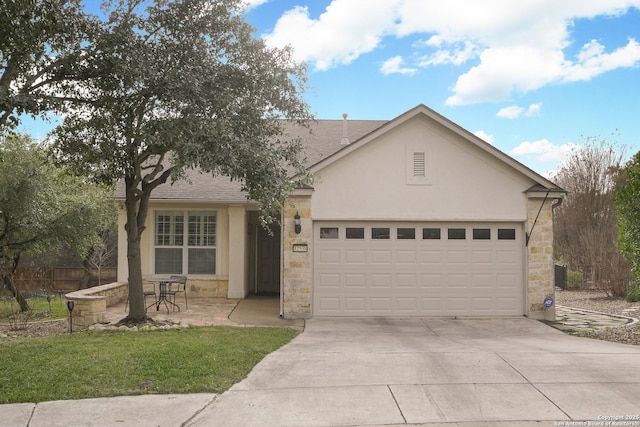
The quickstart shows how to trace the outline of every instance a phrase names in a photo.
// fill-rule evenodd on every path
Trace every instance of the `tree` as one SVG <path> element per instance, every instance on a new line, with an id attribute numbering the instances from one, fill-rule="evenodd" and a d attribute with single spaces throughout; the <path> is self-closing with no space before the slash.
<path id="1" fill-rule="evenodd" d="M 624 150 L 616 149 L 604 140 L 599 143 L 588 137 L 585 145 L 579 150 L 573 152 L 553 180 L 568 192 L 563 204 L 555 209 L 555 245 L 556 257 L 568 262 L 571 268 L 582 273 L 586 280 L 616 296 L 624 294 L 629 267 L 615 246 L 617 221 L 614 201 L 617 178 L 620 171 Z"/>
<path id="2" fill-rule="evenodd" d="M 106 191 L 93 185 L 89 185 L 62 169 L 53 167 L 43 147 L 35 144 L 26 136 L 0 137 L 0 208 L 0 277 L 3 283 L 16 299 L 22 311 L 30 310 L 28 304 L 14 283 L 13 276 L 23 255 L 36 255 L 57 250 L 73 250 L 82 256 L 96 244 L 98 233 L 109 218 L 115 214 L 115 205 L 110 194 Z"/>
<path id="3" fill-rule="evenodd" d="M 50 111 L 60 111 L 68 101 L 80 99 L 73 92 L 75 81 L 87 78 L 84 72 L 86 63 L 85 59 L 89 56 L 88 47 L 96 24 L 95 19 L 91 18 L 83 12 L 80 0 L 7 0 L 0 3 L 0 131 L 13 128 L 19 123 L 19 116 L 23 114 L 38 116 Z"/>
<path id="4" fill-rule="evenodd" d="M 95 271 L 97 270 L 98 285 L 102 285 L 102 269 L 107 266 L 111 265 L 115 265 L 117 254 L 117 214 L 115 213 L 109 218 L 112 219 L 108 224 L 105 224 L 103 230 L 100 231 L 99 236 L 98 245 L 91 248 L 88 253 L 82 261 L 82 263 L 85 273 L 80 283 L 80 289 L 84 289 L 88 287 L 90 279 L 96 276 Z"/>
<path id="5" fill-rule="evenodd" d="M 640 277 L 640 151 L 633 156 L 633 157 L 625 166 L 620 181 L 620 185 L 615 199 L 618 218 L 618 236 L 617 245 L 620 250 L 632 267 L 632 272 L 637 284 Z"/>
<path id="6" fill-rule="evenodd" d="M 241 18 L 241 0 L 158 0 L 144 10 L 142 1 L 124 0 L 110 10 L 109 18 L 97 39 L 95 51 L 101 53 L 90 66 L 98 73 L 82 85 L 82 90 L 92 101 L 68 115 L 56 135 L 57 156 L 65 163 L 73 164 L 80 173 L 104 182 L 123 181 L 125 189 L 127 248 L 130 312 L 125 321 L 138 322 L 145 321 L 140 250 L 140 239 L 145 228 L 151 191 L 168 180 L 182 178 L 187 168 L 197 168 L 207 173 L 224 175 L 241 182 L 249 197 L 258 202 L 266 218 L 278 209 L 292 187 L 289 173 L 302 172 L 299 142 L 283 138 L 285 119 L 303 124 L 312 118 L 308 106 L 301 97 L 306 81 L 305 66 L 294 63 L 290 48 L 280 49 L 267 47 L 263 41 L 254 37 L 254 30 Z"/>

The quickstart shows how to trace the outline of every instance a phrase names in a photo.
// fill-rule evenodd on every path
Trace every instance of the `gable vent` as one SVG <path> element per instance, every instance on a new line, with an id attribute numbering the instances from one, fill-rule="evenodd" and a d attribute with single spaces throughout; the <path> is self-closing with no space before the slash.
<path id="1" fill-rule="evenodd" d="M 413 152 L 413 177 L 426 177 L 426 160 L 425 152 Z"/>

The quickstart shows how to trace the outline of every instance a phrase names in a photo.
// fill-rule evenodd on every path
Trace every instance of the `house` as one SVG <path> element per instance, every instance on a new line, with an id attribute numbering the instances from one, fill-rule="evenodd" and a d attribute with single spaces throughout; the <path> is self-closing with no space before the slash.
<path id="1" fill-rule="evenodd" d="M 322 120 L 314 125 L 312 136 L 294 127 L 288 132 L 303 135 L 309 168 L 314 178 L 312 186 L 296 189 L 282 208 L 282 227 L 274 227 L 271 234 L 260 228 L 255 204 L 247 200 L 239 185 L 224 178 L 192 173 L 189 180 L 163 185 L 154 190 L 142 246 L 143 275 L 188 274 L 190 295 L 243 298 L 252 293 L 281 295 L 281 314 L 287 318 L 308 318 L 314 316 L 523 316 L 553 319 L 556 311 L 550 303 L 554 295 L 553 232 L 553 206 L 563 200 L 563 189 L 422 104 L 389 121 L 331 120 Z M 119 282 L 127 280 L 125 231 L 120 232 Z M 122 208 L 118 226 L 123 230 L 125 218 Z"/>

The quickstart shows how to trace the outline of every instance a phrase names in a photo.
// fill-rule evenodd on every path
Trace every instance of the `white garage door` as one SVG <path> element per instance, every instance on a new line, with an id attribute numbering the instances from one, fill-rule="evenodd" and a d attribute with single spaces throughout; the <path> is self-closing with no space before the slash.
<path id="1" fill-rule="evenodd" d="M 399 223 L 315 222 L 314 227 L 314 253 L 313 316 L 500 316 L 522 315 L 524 311 L 523 264 L 524 247 L 522 225 L 514 223 Z"/>

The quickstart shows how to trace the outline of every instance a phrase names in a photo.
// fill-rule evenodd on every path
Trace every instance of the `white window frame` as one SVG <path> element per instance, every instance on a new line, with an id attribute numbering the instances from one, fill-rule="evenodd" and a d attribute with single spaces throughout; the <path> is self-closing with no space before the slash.
<path id="1" fill-rule="evenodd" d="M 153 261 L 152 268 L 154 274 L 176 274 L 194 276 L 215 276 L 218 271 L 218 252 L 217 248 L 218 230 L 218 212 L 215 210 L 190 210 L 168 209 L 159 209 L 154 212 L 153 218 L 154 224 L 154 234 L 152 244 Z M 189 253 L 190 249 L 209 249 L 214 251 L 213 272 L 199 273 L 193 273 L 189 272 Z M 157 267 L 157 260 L 156 253 L 158 249 L 178 249 L 182 251 L 182 271 L 158 272 Z M 170 224 L 169 236 L 163 239 L 167 244 L 159 244 L 159 226 L 158 221 L 159 215 L 163 215 L 171 217 Z M 204 215 L 214 216 L 214 229 L 212 234 L 206 229 L 208 224 L 202 222 Z M 198 226 L 198 232 L 194 236 L 190 221 L 191 216 L 199 216 L 200 220 L 196 223 Z M 178 236 L 175 229 L 180 222 L 174 219 L 182 217 L 182 235 Z"/>

